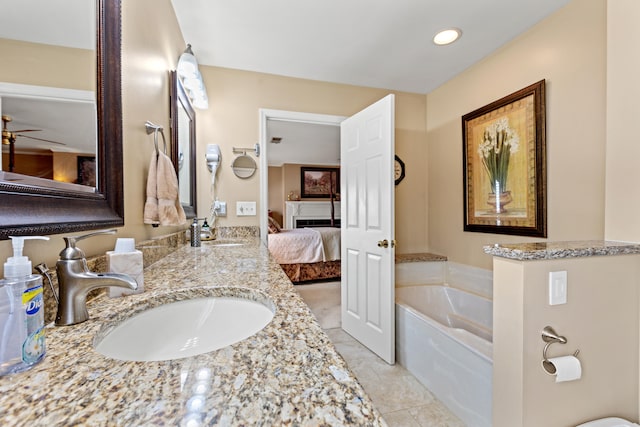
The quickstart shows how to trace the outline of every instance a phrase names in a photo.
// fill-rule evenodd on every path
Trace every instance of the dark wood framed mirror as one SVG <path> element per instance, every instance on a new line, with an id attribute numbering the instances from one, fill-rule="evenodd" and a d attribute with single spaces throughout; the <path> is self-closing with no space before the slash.
<path id="1" fill-rule="evenodd" d="M 194 109 L 176 71 L 170 71 L 170 112 L 171 134 L 171 157 L 175 167 L 179 183 L 179 197 L 187 218 L 194 218 L 196 214 L 196 155 L 196 119 Z"/>
<path id="2" fill-rule="evenodd" d="M 119 0 L 96 0 L 96 101 L 97 117 L 96 186 L 78 190 L 72 185 L 59 185 L 52 181 L 38 178 L 23 179 L 0 171 L 0 239 L 6 239 L 11 235 L 41 235 L 65 233 L 124 225 L 122 142 L 121 61 L 121 4 Z"/>

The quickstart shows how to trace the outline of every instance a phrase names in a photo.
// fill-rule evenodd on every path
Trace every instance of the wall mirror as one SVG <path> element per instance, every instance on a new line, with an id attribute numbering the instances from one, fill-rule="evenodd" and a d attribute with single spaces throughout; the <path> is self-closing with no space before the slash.
<path id="1" fill-rule="evenodd" d="M 232 168 L 235 175 L 240 178 L 245 179 L 250 178 L 255 173 L 257 166 L 255 160 L 248 155 L 244 154 L 235 158 L 232 164 Z"/>
<path id="2" fill-rule="evenodd" d="M 93 45 L 95 49 L 95 69 L 86 71 L 92 73 L 95 84 L 95 141 L 95 155 L 83 149 L 76 167 L 92 170 L 96 178 L 80 182 L 59 182 L 52 179 L 0 170 L 0 239 L 5 239 L 10 235 L 55 234 L 124 225 L 122 166 L 122 120 L 120 67 L 121 7 L 120 1 L 96 0 L 84 25 L 88 28 L 95 28 Z M 12 42 L 34 44 L 25 31 L 29 28 L 37 30 L 38 40 L 54 40 L 54 35 L 43 35 L 42 31 L 52 24 L 56 27 L 67 27 L 58 20 L 52 20 L 51 16 L 71 16 L 73 21 L 80 20 L 77 8 L 62 0 L 52 0 L 44 3 L 21 2 L 16 0 L 8 10 L 17 9 L 18 17 L 13 17 L 3 12 L 0 22 L 0 43 Z M 72 129 L 79 118 L 61 119 L 66 125 L 59 136 L 52 138 L 41 138 L 64 143 L 72 138 Z M 55 71 L 61 61 L 53 43 L 38 43 L 44 45 L 51 45 L 51 74 Z M 68 35 L 73 35 L 76 31 L 63 31 Z M 19 20 L 17 25 L 10 22 Z M 28 132 L 34 134 L 40 131 Z"/>
<path id="3" fill-rule="evenodd" d="M 187 217 L 192 218 L 196 216 L 196 180 L 195 176 L 196 168 L 195 160 L 196 144 L 196 129 L 195 112 L 184 88 L 175 71 L 171 71 L 170 76 L 171 85 L 170 104 L 171 138 L 171 156 L 178 176 L 180 201 Z"/>

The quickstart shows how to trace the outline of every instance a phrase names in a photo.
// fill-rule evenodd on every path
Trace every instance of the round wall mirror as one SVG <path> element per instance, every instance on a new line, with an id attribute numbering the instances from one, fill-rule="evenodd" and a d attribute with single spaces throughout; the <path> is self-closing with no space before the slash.
<path id="1" fill-rule="evenodd" d="M 255 160 L 247 154 L 241 155 L 234 159 L 232 166 L 233 171 L 236 176 L 240 178 L 245 179 L 250 178 L 254 174 L 257 167 Z"/>

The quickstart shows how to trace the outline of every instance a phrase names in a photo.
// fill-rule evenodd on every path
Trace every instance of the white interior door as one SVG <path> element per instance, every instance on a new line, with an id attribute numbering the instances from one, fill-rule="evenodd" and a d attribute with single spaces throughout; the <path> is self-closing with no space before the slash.
<path id="1" fill-rule="evenodd" d="M 395 363 L 394 238 L 394 177 L 393 170 L 394 148 L 394 95 L 389 95 L 341 123 L 341 213 L 342 243 L 341 256 L 342 292 L 341 316 L 343 329 L 390 364 Z"/>

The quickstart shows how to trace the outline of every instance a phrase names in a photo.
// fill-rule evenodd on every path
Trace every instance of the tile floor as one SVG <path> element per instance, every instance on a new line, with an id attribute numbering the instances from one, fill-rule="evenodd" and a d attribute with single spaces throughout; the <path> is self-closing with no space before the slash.
<path id="1" fill-rule="evenodd" d="M 398 364 L 390 366 L 340 328 L 340 282 L 327 282 L 306 285 L 297 285 L 296 288 L 334 344 L 370 397 L 390 427 L 464 427 L 465 425 L 458 419 L 403 367 Z"/>

